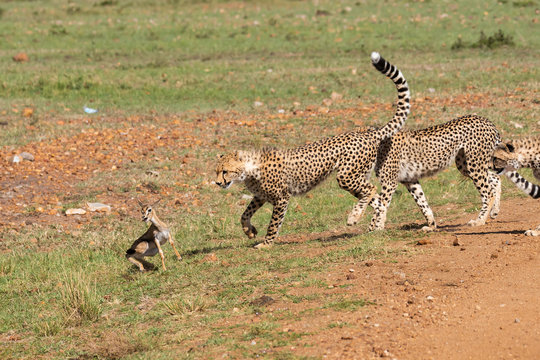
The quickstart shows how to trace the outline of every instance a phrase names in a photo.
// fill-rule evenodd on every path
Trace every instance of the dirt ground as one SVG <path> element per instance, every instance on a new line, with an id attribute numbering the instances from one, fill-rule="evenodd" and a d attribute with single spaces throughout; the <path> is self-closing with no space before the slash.
<path id="1" fill-rule="evenodd" d="M 349 323 L 347 326 L 318 331 L 316 335 L 304 338 L 306 347 L 293 349 L 298 355 L 321 356 L 328 359 L 362 359 L 376 357 L 405 359 L 540 359 L 540 239 L 523 235 L 525 229 L 535 228 L 540 222 L 534 215 L 540 208 L 540 203 L 531 199 L 516 199 L 502 202 L 500 217 L 484 226 L 475 228 L 464 225 L 472 216 L 468 215 L 441 226 L 441 231 L 432 234 L 425 245 L 398 242 L 394 245 L 400 249 L 414 247 L 420 250 L 396 259 L 396 263 L 375 260 L 359 264 L 344 265 L 340 271 L 333 271 L 326 280 L 335 285 L 327 291 L 342 291 L 340 285 L 349 284 L 347 292 L 366 294 L 377 304 L 353 313 L 337 313 L 330 318 L 321 319 L 315 314 L 311 323 L 287 324 L 284 330 L 311 332 L 322 323 Z M 352 267 L 354 276 L 350 276 Z M 280 304 L 271 305 L 278 308 Z"/>
<path id="2" fill-rule="evenodd" d="M 404 359 L 540 359 L 540 238 L 524 236 L 524 231 L 540 225 L 540 202 L 526 198 L 503 201 L 499 217 L 484 226 L 474 228 L 464 225 L 475 215 L 469 214 L 443 224 L 438 231 L 425 238 L 431 243 L 420 246 L 409 240 L 391 243 L 399 255 L 392 261 L 381 259 L 339 265 L 324 275 L 325 282 L 334 285 L 323 291 L 329 295 L 342 293 L 355 294 L 374 303 L 354 311 L 327 311 L 311 314 L 307 322 L 305 315 L 298 321 L 282 320 L 283 332 L 302 333 L 297 347 L 285 349 L 299 356 L 333 359 L 361 359 L 383 357 Z M 36 155 L 36 162 L 25 162 L 16 167 L 8 165 L 1 170 L 0 189 L 0 210 L 4 213 L 0 226 L 17 229 L 36 222 L 45 224 L 69 219 L 58 215 L 63 211 L 55 195 L 61 190 L 68 197 L 76 193 L 71 186 L 97 172 L 124 168 L 124 162 L 141 160 L 160 147 L 177 147 L 178 138 L 193 140 L 185 142 L 187 147 L 199 145 L 192 129 L 147 129 L 142 124 L 138 130 L 113 129 L 83 132 L 67 139 L 61 138 L 43 143 L 30 144 L 23 149 Z M 344 237 L 350 228 L 338 233 L 280 237 L 279 241 L 304 241 L 312 237 Z M 277 301 L 265 309 L 270 312 L 277 312 L 285 306 L 300 314 L 306 304 Z M 128 152 L 130 157 L 109 155 L 105 151 L 113 145 L 121 151 Z M 214 129 L 209 122 L 193 125 L 203 133 Z M 21 213 L 21 203 L 34 204 L 35 210 Z M 0 150 L 0 158 L 7 159 L 14 150 L 5 148 Z M 108 200 L 119 207 L 126 199 L 109 196 Z M 189 163 L 184 155 L 169 158 L 172 162 Z M 252 317 L 235 319 L 245 322 L 258 321 Z M 133 144 L 142 144 L 134 150 L 124 150 Z M 163 133 L 169 136 L 149 136 L 156 133 Z M 319 289 L 295 290 L 321 292 Z M 126 128 L 136 122 L 132 118 Z"/>

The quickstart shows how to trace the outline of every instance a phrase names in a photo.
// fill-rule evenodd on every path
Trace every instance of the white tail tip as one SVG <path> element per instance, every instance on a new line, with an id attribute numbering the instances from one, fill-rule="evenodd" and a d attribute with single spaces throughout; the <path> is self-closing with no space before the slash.
<path id="1" fill-rule="evenodd" d="M 381 58 L 379 53 L 377 52 L 372 52 L 371 57 L 372 62 L 375 64 L 379 62 L 380 58 Z"/>

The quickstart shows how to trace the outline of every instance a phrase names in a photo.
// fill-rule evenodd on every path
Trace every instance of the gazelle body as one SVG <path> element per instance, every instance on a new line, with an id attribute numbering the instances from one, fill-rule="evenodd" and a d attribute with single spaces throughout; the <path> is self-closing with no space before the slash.
<path id="1" fill-rule="evenodd" d="M 143 215 L 142 220 L 147 223 L 150 223 L 150 226 L 146 232 L 136 240 L 126 252 L 126 258 L 138 267 L 140 271 L 145 271 L 143 257 L 154 256 L 159 253 L 161 258 L 163 269 L 166 270 L 164 259 L 164 254 L 160 246 L 170 242 L 175 252 L 178 259 L 181 260 L 181 256 L 174 245 L 174 243 L 170 231 L 165 223 L 158 218 L 154 209 L 151 207 L 157 203 L 157 202 L 152 205 L 143 205 L 140 201 L 141 211 Z"/>

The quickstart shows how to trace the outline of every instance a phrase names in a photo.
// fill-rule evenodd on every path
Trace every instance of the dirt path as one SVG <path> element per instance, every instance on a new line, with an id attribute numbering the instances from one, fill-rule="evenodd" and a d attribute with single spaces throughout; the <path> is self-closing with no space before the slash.
<path id="1" fill-rule="evenodd" d="M 384 357 L 402 359 L 540 359 L 540 239 L 523 236 L 523 230 L 536 227 L 540 219 L 534 220 L 540 209 L 540 202 L 529 199 L 516 199 L 503 202 L 500 216 L 497 220 L 479 228 L 463 226 L 473 215 L 468 215 L 444 226 L 442 230 L 429 237 L 431 244 L 420 246 L 398 242 L 397 248 L 416 246 L 420 251 L 407 258 L 403 257 L 393 264 L 380 261 L 357 268 L 353 288 L 349 290 L 360 294 L 366 293 L 377 302 L 377 306 L 369 306 L 350 316 L 339 314 L 329 321 L 343 321 L 353 325 L 320 332 L 306 342 L 315 346 L 298 349 L 298 353 L 332 359 L 362 359 L 374 357 Z M 335 283 L 344 283 L 343 275 L 348 271 L 343 267 L 343 272 L 335 277 Z M 318 320 L 314 318 L 313 325 L 317 326 Z"/>

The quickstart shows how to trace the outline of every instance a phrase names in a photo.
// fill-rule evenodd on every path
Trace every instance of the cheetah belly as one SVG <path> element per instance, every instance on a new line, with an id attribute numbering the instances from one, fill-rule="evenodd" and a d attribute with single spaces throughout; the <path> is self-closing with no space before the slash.
<path id="1" fill-rule="evenodd" d="M 434 175 L 440 171 L 445 169 L 449 167 L 453 160 L 454 156 L 446 159 L 442 159 L 438 163 L 427 164 L 423 162 L 419 161 L 413 162 L 404 162 L 400 163 L 398 174 L 398 181 L 402 183 L 410 182 L 414 182 L 424 177 L 428 177 Z"/>

